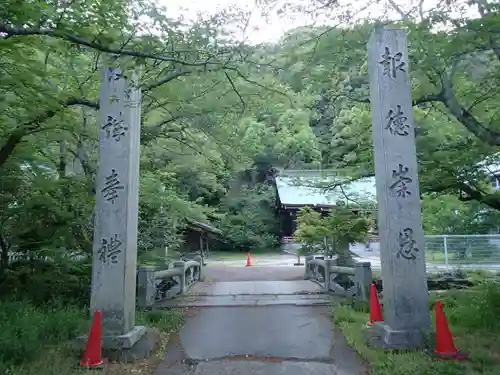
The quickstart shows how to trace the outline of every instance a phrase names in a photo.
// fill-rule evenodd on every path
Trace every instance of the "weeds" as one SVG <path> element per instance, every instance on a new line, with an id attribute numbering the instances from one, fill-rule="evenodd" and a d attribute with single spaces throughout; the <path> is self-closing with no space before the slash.
<path id="1" fill-rule="evenodd" d="M 500 343 L 497 338 L 500 332 L 500 325 L 498 321 L 500 314 L 500 284 L 496 281 L 488 280 L 467 291 L 456 290 L 436 295 L 431 293 L 430 302 L 431 316 L 434 316 L 433 306 L 437 298 L 442 302 L 450 327 L 454 336 L 457 347 L 469 353 L 470 357 L 467 362 L 448 362 L 438 361 L 423 352 L 413 352 L 395 353 L 371 348 L 366 345 L 364 331 L 368 318 L 366 304 L 356 304 L 351 301 L 335 306 L 333 314 L 334 321 L 342 330 L 350 344 L 371 365 L 372 375 L 491 375 L 498 374 L 498 369 L 500 365 Z"/>
<path id="2" fill-rule="evenodd" d="M 66 306 L 56 303 L 43 307 L 37 306 L 30 302 L 24 301 L 1 301 L 0 306 L 0 374 L 27 375 L 71 375 L 76 373 L 78 358 L 72 349 L 71 341 L 78 336 L 87 332 L 90 325 L 90 319 L 88 309 L 70 305 Z M 137 316 L 137 324 L 142 324 L 156 328 L 166 334 L 163 338 L 168 338 L 168 333 L 177 329 L 182 322 L 182 314 L 175 311 L 162 311 L 139 312 Z"/>

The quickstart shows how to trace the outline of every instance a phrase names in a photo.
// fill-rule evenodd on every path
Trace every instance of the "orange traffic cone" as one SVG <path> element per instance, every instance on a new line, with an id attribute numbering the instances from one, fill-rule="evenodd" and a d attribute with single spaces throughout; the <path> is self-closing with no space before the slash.
<path id="1" fill-rule="evenodd" d="M 377 292 L 376 287 L 374 283 L 372 283 L 370 289 L 370 320 L 368 324 L 371 326 L 372 324 L 376 322 L 383 322 L 384 320 L 382 314 L 381 308 L 377 294 Z"/>
<path id="2" fill-rule="evenodd" d="M 436 345 L 434 353 L 437 358 L 442 359 L 464 360 L 468 357 L 463 353 L 462 353 L 455 347 L 453 338 L 450 331 L 446 318 L 444 314 L 442 305 L 440 301 L 436 301 L 435 307 L 436 321 Z"/>
<path id="3" fill-rule="evenodd" d="M 247 262 L 246 267 L 251 267 L 252 265 L 251 256 L 249 251 L 247 254 Z"/>
<path id="4" fill-rule="evenodd" d="M 79 366 L 90 369 L 100 368 L 103 366 L 104 362 L 102 358 L 101 337 L 101 311 L 97 310 L 94 315 L 94 316 L 88 339 L 83 357 Z"/>

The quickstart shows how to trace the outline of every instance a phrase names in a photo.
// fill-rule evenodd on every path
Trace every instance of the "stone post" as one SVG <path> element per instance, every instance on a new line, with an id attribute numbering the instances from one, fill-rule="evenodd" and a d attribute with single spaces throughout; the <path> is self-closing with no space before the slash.
<path id="1" fill-rule="evenodd" d="M 194 257 L 194 260 L 200 263 L 199 272 L 199 280 L 200 282 L 204 280 L 204 274 L 203 257 L 201 255 Z"/>
<path id="2" fill-rule="evenodd" d="M 185 262 L 181 261 L 177 261 L 173 263 L 174 268 L 180 269 L 179 281 L 180 291 L 180 292 L 178 293 L 183 294 L 185 290 Z"/>
<path id="3" fill-rule="evenodd" d="M 156 296 L 156 292 L 155 269 L 150 267 L 146 268 L 147 267 L 138 269 L 137 274 L 137 288 L 138 292 L 137 297 L 137 305 L 142 308 L 148 308 L 154 306 Z"/>
<path id="4" fill-rule="evenodd" d="M 373 280 L 372 271 L 370 262 L 360 262 L 355 264 L 355 274 L 356 292 L 356 296 L 359 300 L 364 301 L 369 301 L 370 293 L 370 287 Z"/>
<path id="5" fill-rule="evenodd" d="M 137 88 L 137 78 L 134 74 L 128 77 L 120 69 L 104 68 L 101 75 L 99 137 L 99 161 L 96 179 L 96 200 L 93 247 L 93 264 L 91 306 L 91 314 L 100 309 L 102 316 L 103 349 L 129 349 L 145 334 L 146 327 L 135 327 L 137 240 L 139 184 L 140 130 L 140 92 Z"/>
<path id="6" fill-rule="evenodd" d="M 412 111 L 411 85 L 406 31 L 401 29 L 377 28 L 373 32 L 368 45 L 368 65 L 370 80 L 370 92 L 375 172 L 378 208 L 378 221 L 380 237 L 380 250 L 382 267 L 383 295 L 385 325 L 376 327 L 380 332 L 380 346 L 391 349 L 403 349 L 422 348 L 425 343 L 425 334 L 430 328 L 430 322 L 424 253 L 424 235 L 422 225 L 414 123 Z"/>
<path id="7" fill-rule="evenodd" d="M 312 255 L 308 255 L 303 258 L 305 259 L 304 262 L 305 266 L 304 279 L 309 279 L 308 269 L 308 265 L 309 261 L 313 260 L 314 258 L 314 256 Z"/>
<path id="8" fill-rule="evenodd" d="M 325 261 L 324 259 L 325 267 L 325 278 L 324 287 L 326 292 L 329 292 L 330 288 L 331 274 L 331 267 L 335 265 L 336 265 L 336 259 L 326 259 Z"/>

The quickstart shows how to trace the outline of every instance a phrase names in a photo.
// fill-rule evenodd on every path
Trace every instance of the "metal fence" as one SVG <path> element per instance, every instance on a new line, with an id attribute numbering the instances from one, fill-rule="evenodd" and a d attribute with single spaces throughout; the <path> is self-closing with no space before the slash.
<path id="1" fill-rule="evenodd" d="M 425 255 L 428 268 L 433 266 L 451 268 L 468 268 L 500 270 L 500 234 L 494 234 L 490 235 L 431 235 L 425 236 Z"/>
<path id="2" fill-rule="evenodd" d="M 463 268 L 464 269 L 487 270 L 500 272 L 500 234 L 492 234 L 490 235 L 429 235 L 425 236 L 425 253 L 426 267 L 428 272 L 439 272 L 447 270 Z M 380 255 L 380 244 L 378 238 L 373 237 L 368 244 L 355 244 L 351 245 L 351 250 L 357 257 L 357 261 L 368 261 L 372 263 L 372 268 L 376 270 L 381 268 Z"/>

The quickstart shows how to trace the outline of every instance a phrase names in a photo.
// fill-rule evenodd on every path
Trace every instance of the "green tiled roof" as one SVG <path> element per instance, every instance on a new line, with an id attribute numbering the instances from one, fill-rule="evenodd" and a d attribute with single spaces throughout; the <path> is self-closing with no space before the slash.
<path id="1" fill-rule="evenodd" d="M 336 177 L 326 176 L 320 172 L 314 173 L 309 172 L 299 173 L 301 172 L 288 173 L 284 170 L 276 179 L 276 184 L 280 202 L 284 205 L 319 205 L 332 206 L 342 202 L 351 205 L 376 202 L 376 191 L 374 178 L 366 178 L 350 182 L 346 182 L 332 189 L 327 189 L 326 186 L 349 180 L 345 178 L 341 179 L 337 176 Z"/>

